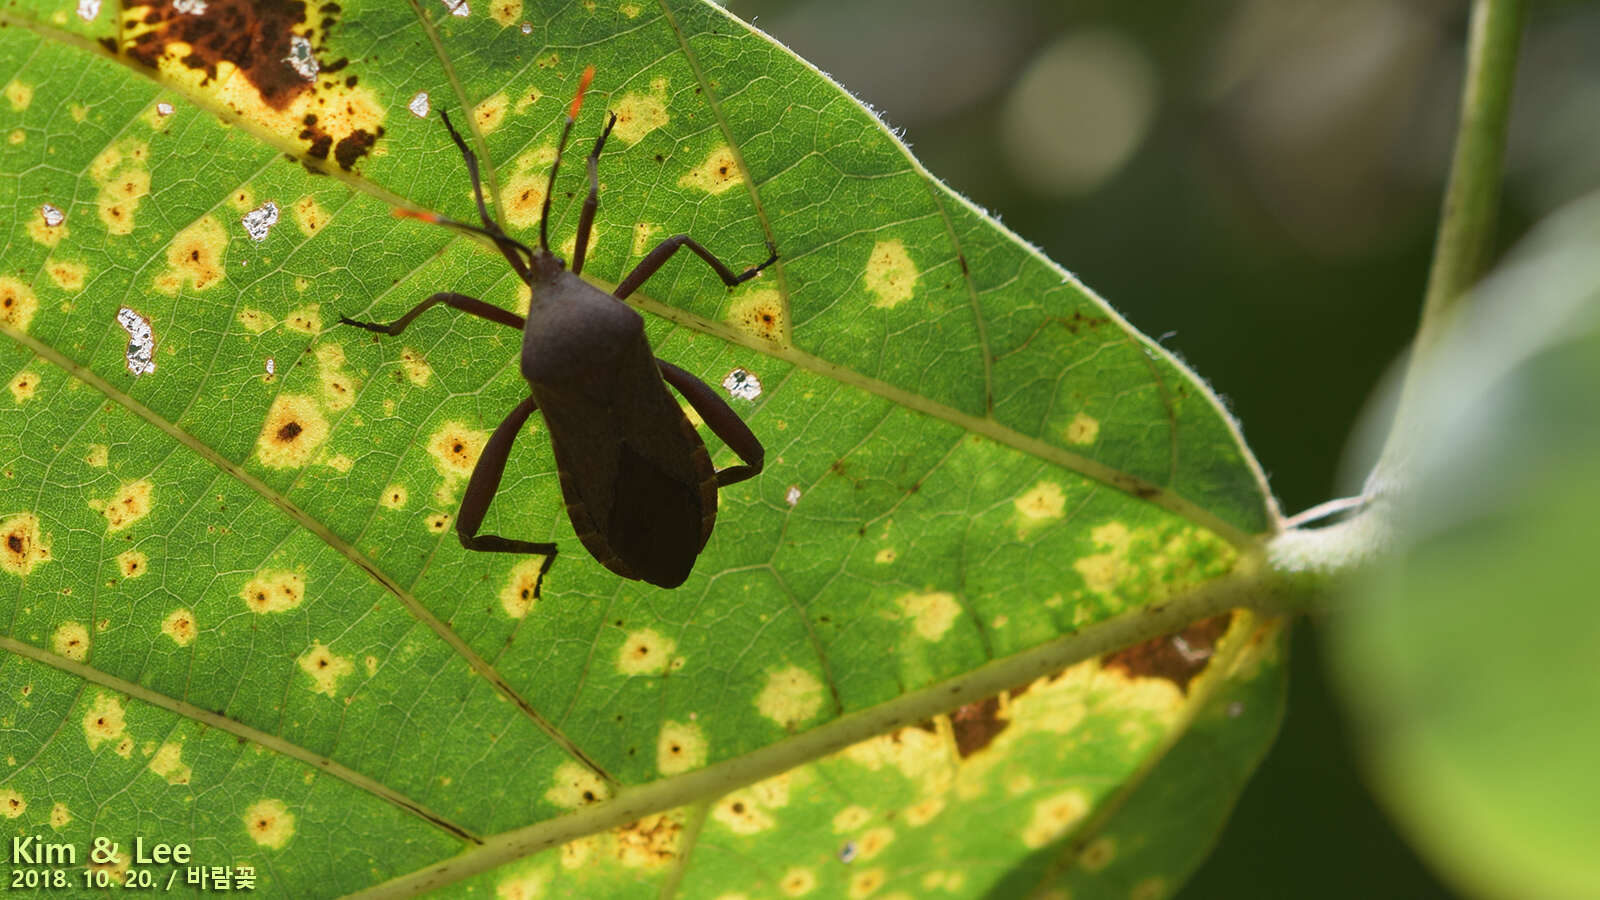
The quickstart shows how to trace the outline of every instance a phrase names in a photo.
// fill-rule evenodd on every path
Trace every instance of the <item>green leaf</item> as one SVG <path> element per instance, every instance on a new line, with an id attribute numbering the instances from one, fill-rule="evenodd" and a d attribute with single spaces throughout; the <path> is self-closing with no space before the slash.
<path id="1" fill-rule="evenodd" d="M 15 798 L 14 830 L 90 848 L 91 837 L 190 843 L 197 864 L 255 866 L 263 889 L 299 896 L 451 882 L 509 891 L 572 878 L 583 894 L 777 892 L 797 866 L 822 886 L 924 890 L 929 850 L 976 865 L 945 887 L 970 896 L 1010 878 L 1080 879 L 1077 855 L 1115 832 L 1118 881 L 1162 897 L 1197 863 L 1239 784 L 1161 761 L 1206 722 L 1232 773 L 1248 771 L 1277 722 L 1278 626 L 1216 605 L 1226 586 L 1254 571 L 1274 511 L 1238 432 L 1204 384 L 1081 285 L 922 171 L 884 126 L 823 76 L 711 5 L 491 3 L 459 18 L 441 4 L 253 5 L 215 1 L 204 12 L 107 6 L 87 21 L 60 3 L 19 3 L 0 12 L 0 206 L 11 209 L 0 270 L 3 468 L 0 675 L 0 803 Z M 598 70 L 553 198 L 552 245 L 571 241 L 582 197 L 583 158 L 609 107 L 620 119 L 599 165 L 602 199 L 585 277 L 612 287 L 664 236 L 689 232 L 737 271 L 778 248 L 779 262 L 732 293 L 689 253 L 671 261 L 635 295 L 657 353 L 716 385 L 740 368 L 760 380 L 760 395 L 730 400 L 766 445 L 766 472 L 722 492 L 718 527 L 687 584 L 671 593 L 614 577 L 572 535 L 539 419 L 523 432 L 484 530 L 560 546 L 536 601 L 537 559 L 462 551 L 449 520 L 486 435 L 524 395 L 513 331 L 441 309 L 385 339 L 335 324 L 341 315 L 389 321 L 440 289 L 514 308 L 527 298 L 502 260 L 474 238 L 389 214 L 396 205 L 476 221 L 462 158 L 438 123 L 407 111 L 421 93 L 470 129 L 495 209 L 513 235 L 532 241 L 559 126 L 582 67 Z M 1158 798 L 1189 789 L 1196 828 L 1173 842 Z M 322 72 L 298 82 L 293 35 L 306 39 Z M 154 335 L 153 372 L 130 349 L 144 322 Z M 244 222 L 271 202 L 279 217 L 257 241 Z M 1217 717 L 1216 701 L 1246 691 L 1242 715 Z M 719 467 L 735 457 L 705 431 Z"/>
<path id="2" fill-rule="evenodd" d="M 1599 613 L 1595 603 L 1594 511 L 1600 503 L 1600 420 L 1593 400 L 1600 381 L 1600 323 L 1595 302 L 1600 276 L 1593 249 L 1600 234 L 1600 198 L 1590 197 L 1543 224 L 1471 300 L 1421 369 L 1413 407 L 1422 419 L 1408 438 L 1405 480 L 1389 474 L 1398 508 L 1395 555 L 1364 583 L 1335 632 L 1335 654 L 1351 705 L 1362 714 L 1376 781 L 1393 812 L 1426 856 L 1465 892 L 1485 897 L 1590 897 L 1600 888 L 1600 865 L 1593 851 L 1600 842 L 1594 811 L 1600 797 L 1592 750 L 1600 741 Z"/>

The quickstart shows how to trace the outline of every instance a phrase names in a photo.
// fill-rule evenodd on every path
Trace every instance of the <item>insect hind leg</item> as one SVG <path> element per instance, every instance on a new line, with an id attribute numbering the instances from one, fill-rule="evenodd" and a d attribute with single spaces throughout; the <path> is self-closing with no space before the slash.
<path id="1" fill-rule="evenodd" d="M 746 480 L 760 473 L 764 466 L 764 447 L 741 417 L 705 382 L 683 369 L 669 362 L 657 359 L 658 366 L 665 380 L 679 391 L 719 438 L 740 457 L 744 464 L 723 469 L 716 472 L 718 486 L 723 487 Z"/>
<path id="2" fill-rule="evenodd" d="M 497 427 L 484 447 L 471 474 L 457 518 L 456 529 L 461 545 L 468 550 L 544 555 L 539 577 L 540 581 L 552 565 L 557 553 L 557 545 L 552 542 L 534 542 L 504 538 L 498 535 L 478 533 L 489 506 L 497 493 L 513 442 L 530 415 L 538 406 L 535 398 L 530 395 L 511 411 Z"/>

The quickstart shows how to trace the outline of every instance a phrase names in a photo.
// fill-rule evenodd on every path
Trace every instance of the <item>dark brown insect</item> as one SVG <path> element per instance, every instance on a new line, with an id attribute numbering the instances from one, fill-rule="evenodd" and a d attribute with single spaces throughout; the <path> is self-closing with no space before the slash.
<path id="1" fill-rule="evenodd" d="M 513 440 L 534 409 L 541 410 L 548 428 L 567 510 L 576 535 L 597 561 L 618 575 L 668 588 L 683 584 L 715 526 L 718 488 L 753 477 L 763 469 L 764 448 L 738 414 L 702 380 L 652 354 L 640 314 L 623 302 L 683 246 L 705 260 L 729 288 L 752 278 L 778 258 L 774 249 L 766 261 L 737 275 L 687 234 L 662 240 L 609 295 L 579 278 L 598 203 L 597 159 L 617 118 L 612 114 L 588 157 L 589 192 L 581 210 L 571 268 L 549 250 L 546 225 L 558 164 L 594 70 L 587 68 L 569 108 L 543 202 L 539 247 L 535 250 L 509 237 L 487 212 L 476 159 L 441 109 L 441 118 L 465 159 L 483 226 L 459 223 L 431 213 L 396 212 L 490 238 L 532 293 L 527 319 L 481 300 L 452 292 L 435 293 L 389 325 L 341 318 L 342 323 L 397 336 L 420 314 L 438 303 L 522 331 L 521 369 L 531 393 L 503 419 L 485 446 L 470 477 L 455 525 L 466 549 L 545 555 L 540 580 L 558 552 L 555 543 L 516 540 L 477 532 L 501 480 Z M 715 471 L 700 436 L 666 386 L 674 386 L 744 464 Z"/>

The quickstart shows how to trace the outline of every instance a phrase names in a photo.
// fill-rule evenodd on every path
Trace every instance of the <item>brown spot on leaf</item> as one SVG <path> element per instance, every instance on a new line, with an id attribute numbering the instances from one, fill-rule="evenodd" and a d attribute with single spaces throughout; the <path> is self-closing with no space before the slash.
<path id="1" fill-rule="evenodd" d="M 1184 691 L 1192 679 L 1206 668 L 1217 640 L 1225 633 L 1231 621 L 1231 613 L 1192 624 L 1180 632 L 1141 643 L 1107 655 L 1102 663 L 1106 669 L 1120 668 L 1131 677 L 1148 677 L 1168 680 Z"/>
<path id="2" fill-rule="evenodd" d="M 999 717 L 999 696 L 992 696 L 985 699 L 959 708 L 949 715 L 959 756 L 965 759 L 984 749 L 1008 726 L 1009 722 Z"/>

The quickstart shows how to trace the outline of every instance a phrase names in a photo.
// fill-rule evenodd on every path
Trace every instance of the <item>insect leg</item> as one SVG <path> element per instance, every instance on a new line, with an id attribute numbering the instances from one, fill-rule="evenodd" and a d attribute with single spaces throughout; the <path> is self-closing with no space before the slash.
<path id="1" fill-rule="evenodd" d="M 590 189 L 581 211 L 571 269 L 574 274 L 581 274 L 598 202 L 598 190 L 597 163 L 605 141 L 617 120 L 616 112 L 612 112 L 587 161 Z"/>
<path id="2" fill-rule="evenodd" d="M 613 295 L 620 299 L 625 299 L 659 270 L 662 265 L 681 247 L 688 247 L 710 265 L 725 285 L 731 288 L 754 277 L 765 268 L 777 260 L 777 252 L 769 241 L 768 247 L 771 252 L 767 260 L 737 275 L 701 245 L 687 235 L 681 234 L 666 239 L 656 246 L 618 286 Z"/>
<path id="3" fill-rule="evenodd" d="M 544 555 L 546 559 L 541 570 L 541 578 L 553 562 L 557 549 L 555 543 L 512 540 L 495 535 L 477 534 L 487 510 L 499 487 L 511 447 L 516 436 L 532 412 L 538 408 L 535 398 L 531 395 L 509 413 L 497 427 L 486 444 L 471 474 L 458 515 L 456 529 L 462 546 L 470 550 Z"/>
<path id="4" fill-rule="evenodd" d="M 343 316 L 339 319 L 341 323 L 392 336 L 398 335 L 419 315 L 436 304 L 442 303 L 472 315 L 522 330 L 526 320 L 521 316 L 470 296 L 449 292 L 440 292 L 428 297 L 396 321 L 387 324 L 357 321 Z"/>
<path id="5" fill-rule="evenodd" d="M 665 380 L 680 392 L 719 438 L 743 460 L 745 465 L 728 467 L 717 472 L 718 486 L 727 486 L 750 478 L 760 473 L 764 465 L 764 448 L 743 419 L 706 383 L 685 370 L 669 362 L 657 359 L 657 363 Z"/>

